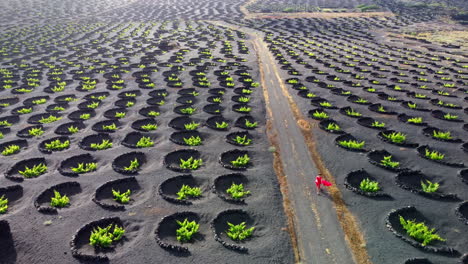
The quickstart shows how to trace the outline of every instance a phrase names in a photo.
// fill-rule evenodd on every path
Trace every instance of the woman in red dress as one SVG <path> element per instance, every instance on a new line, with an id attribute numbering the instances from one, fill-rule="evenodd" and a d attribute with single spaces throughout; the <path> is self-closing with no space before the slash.
<path id="1" fill-rule="evenodd" d="M 322 185 L 326 186 L 330 186 L 333 185 L 329 182 L 323 179 L 322 175 L 320 174 L 319 173 L 316 177 L 315 182 L 316 186 L 317 194 L 320 195 L 320 193 Z"/>

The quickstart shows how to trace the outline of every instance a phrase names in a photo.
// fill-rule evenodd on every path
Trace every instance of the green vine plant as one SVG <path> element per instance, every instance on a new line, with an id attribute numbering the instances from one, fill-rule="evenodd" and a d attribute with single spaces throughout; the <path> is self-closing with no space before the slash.
<path id="1" fill-rule="evenodd" d="M 176 220 L 176 222 L 179 226 L 179 227 L 176 231 L 176 238 L 178 241 L 182 243 L 189 242 L 196 233 L 198 232 L 199 228 L 199 224 L 196 223 L 196 221 L 188 221 L 188 219 L 184 219 L 184 221 L 182 221 Z"/>
<path id="2" fill-rule="evenodd" d="M 70 198 L 65 195 L 61 195 L 58 191 L 54 190 L 54 197 L 51 197 L 51 201 L 50 204 L 52 207 L 61 208 L 68 206 L 70 203 Z"/>
<path id="3" fill-rule="evenodd" d="M 325 119 L 329 118 L 329 115 L 326 113 L 322 111 L 323 112 L 317 111 L 315 111 L 312 115 L 316 118 L 321 119 Z"/>
<path id="4" fill-rule="evenodd" d="M 383 166 L 391 168 L 398 168 L 400 164 L 399 162 L 393 161 L 392 160 L 392 155 L 388 155 L 390 156 L 384 156 L 383 160 L 380 161 L 380 164 Z"/>
<path id="5" fill-rule="evenodd" d="M 386 124 L 384 122 L 374 121 L 371 125 L 372 127 L 383 128 L 384 128 Z"/>
<path id="6" fill-rule="evenodd" d="M 368 178 L 361 180 L 359 187 L 362 191 L 367 192 L 372 192 L 372 193 L 376 192 L 380 190 L 379 184 L 377 181 L 373 181 Z"/>
<path id="7" fill-rule="evenodd" d="M 234 137 L 234 141 L 238 144 L 246 146 L 250 145 L 252 141 L 252 139 L 247 138 L 247 135 L 242 136 L 244 137 L 238 136 L 237 135 L 235 139 Z"/>
<path id="8" fill-rule="evenodd" d="M 104 228 L 98 227 L 92 231 L 90 237 L 89 242 L 90 240 L 90 245 L 95 246 L 93 247 L 107 248 L 111 247 L 112 243 L 117 242 L 122 239 L 125 233 L 125 229 L 116 225 L 110 224 L 110 225 Z"/>
<path id="9" fill-rule="evenodd" d="M 37 177 L 43 174 L 47 171 L 47 167 L 45 164 L 41 163 L 36 165 L 35 165 L 31 168 L 30 168 L 26 166 L 24 170 L 22 171 L 18 171 L 18 173 L 22 175 L 26 178 L 30 178 Z"/>
<path id="10" fill-rule="evenodd" d="M 446 114 L 442 117 L 447 120 L 456 120 L 458 119 L 458 115 L 453 115 L 449 113 Z"/>
<path id="11" fill-rule="evenodd" d="M 150 147 L 154 146 L 154 142 L 152 141 L 150 137 L 141 137 L 137 143 L 136 144 L 137 147 L 142 148 Z"/>
<path id="12" fill-rule="evenodd" d="M 258 122 L 253 122 L 253 123 L 248 120 L 245 120 L 245 126 L 249 128 L 256 128 L 258 126 Z"/>
<path id="13" fill-rule="evenodd" d="M 28 133 L 29 135 L 37 137 L 42 135 L 45 131 L 41 128 L 40 127 L 38 128 L 32 128 L 28 130 Z"/>
<path id="14" fill-rule="evenodd" d="M 240 199 L 250 195 L 251 192 L 246 190 L 244 190 L 244 187 L 242 183 L 240 184 L 235 184 L 233 181 L 232 185 L 225 191 L 234 199 Z"/>
<path id="15" fill-rule="evenodd" d="M 190 122 L 192 123 L 184 124 L 185 129 L 188 130 L 196 130 L 198 128 L 200 124 L 195 122 Z"/>
<path id="16" fill-rule="evenodd" d="M 393 132 L 388 134 L 382 133 L 383 136 L 389 140 L 394 143 L 402 143 L 406 141 L 406 135 L 404 133 L 398 132 Z"/>
<path id="17" fill-rule="evenodd" d="M 432 151 L 426 148 L 425 151 L 425 157 L 431 160 L 443 160 L 445 156 L 446 155 L 434 150 Z"/>
<path id="18" fill-rule="evenodd" d="M 112 125 L 103 125 L 102 128 L 104 130 L 110 131 L 114 131 L 118 129 L 117 125 L 114 123 L 110 124 Z"/>
<path id="19" fill-rule="evenodd" d="M 224 121 L 220 122 L 222 123 L 215 122 L 216 128 L 220 129 L 224 129 L 228 127 L 228 123 Z"/>
<path id="20" fill-rule="evenodd" d="M 148 123 L 149 124 L 142 125 L 141 128 L 142 129 L 146 131 L 153 131 L 159 128 L 158 127 L 156 124 Z"/>
<path id="21" fill-rule="evenodd" d="M 192 136 L 189 138 L 183 138 L 183 139 L 185 143 L 186 144 L 192 146 L 197 146 L 202 144 L 202 140 L 201 137 L 198 136 L 194 137 L 196 136 Z"/>
<path id="22" fill-rule="evenodd" d="M 6 147 L 5 147 L 1 153 L 3 156 L 7 156 L 12 155 L 19 152 L 20 150 L 20 146 L 16 145 L 10 145 Z"/>
<path id="23" fill-rule="evenodd" d="M 32 108 L 23 108 L 19 110 L 17 110 L 17 113 L 23 114 L 27 114 L 32 112 Z"/>
<path id="24" fill-rule="evenodd" d="M 180 159 L 180 163 L 179 165 L 181 169 L 186 169 L 195 170 L 199 168 L 202 164 L 202 159 L 196 159 L 192 157 L 190 157 L 190 158 L 186 160 Z"/>
<path id="25" fill-rule="evenodd" d="M 0 126 L 3 127 L 8 127 L 12 126 L 12 123 L 9 123 L 8 120 L 3 120 L 1 121 L 0 122 Z"/>
<path id="26" fill-rule="evenodd" d="M 3 194 L 0 198 L 0 214 L 5 214 L 7 212 L 8 208 L 8 199 L 4 197 L 6 196 L 4 195 Z"/>
<path id="27" fill-rule="evenodd" d="M 102 140 L 102 142 L 100 143 L 91 143 L 90 147 L 93 149 L 98 150 L 102 150 L 110 148 L 113 146 L 113 143 L 108 140 Z"/>
<path id="28" fill-rule="evenodd" d="M 112 189 L 112 194 L 114 198 L 114 200 L 121 204 L 125 204 L 129 203 L 130 199 L 131 191 L 129 188 L 126 192 L 122 192 L 119 190 L 115 191 L 117 190 Z"/>
<path id="29" fill-rule="evenodd" d="M 179 200 L 183 200 L 191 198 L 196 198 L 201 196 L 202 194 L 201 188 L 197 187 L 191 187 L 187 185 L 183 184 L 181 188 L 177 193 L 177 199 Z"/>
<path id="30" fill-rule="evenodd" d="M 434 228 L 430 229 L 422 222 L 419 222 L 419 223 L 414 220 L 406 220 L 401 216 L 399 216 L 400 222 L 401 225 L 408 235 L 425 246 L 429 244 L 433 241 L 445 241 L 445 239 L 441 238 L 438 234 L 434 233 L 435 229 Z"/>
<path id="31" fill-rule="evenodd" d="M 344 147 L 354 149 L 363 149 L 364 145 L 365 145 L 365 141 L 357 142 L 359 141 L 353 140 L 342 140 L 344 141 L 339 141 L 338 144 Z"/>
<path id="32" fill-rule="evenodd" d="M 450 131 L 438 131 L 434 130 L 432 135 L 434 138 L 448 140 L 454 139 L 453 138 Z"/>
<path id="33" fill-rule="evenodd" d="M 424 181 L 421 181 L 421 186 L 422 190 L 426 193 L 432 193 L 436 192 L 439 188 L 439 183 L 434 183 L 428 180 L 427 179 L 425 184 Z"/>
<path id="34" fill-rule="evenodd" d="M 327 130 L 334 131 L 340 131 L 341 129 L 339 125 L 335 123 L 329 123 L 326 128 Z"/>
<path id="35" fill-rule="evenodd" d="M 237 157 L 237 159 L 232 161 L 231 162 L 232 165 L 236 167 L 244 167 L 250 162 L 250 158 L 247 153 L 245 155 Z"/>
<path id="36" fill-rule="evenodd" d="M 89 172 L 94 171 L 97 169 L 97 163 L 93 162 L 89 163 L 79 163 L 77 167 L 72 167 L 71 170 L 76 173 L 80 174 Z"/>
<path id="37" fill-rule="evenodd" d="M 148 113 L 147 115 L 152 117 L 156 117 L 160 115 L 160 112 L 158 112 L 153 110 L 149 112 Z"/>
<path id="38" fill-rule="evenodd" d="M 180 112 L 184 114 L 192 115 L 196 110 L 196 108 L 188 107 L 186 108 L 180 109 Z"/>
<path id="39" fill-rule="evenodd" d="M 79 132 L 79 128 L 74 126 L 70 126 L 70 128 L 69 126 L 67 130 L 71 133 L 74 134 L 78 132 Z"/>
<path id="40" fill-rule="evenodd" d="M 41 118 L 38 122 L 42 124 L 45 124 L 54 122 L 58 121 L 62 119 L 62 117 L 58 117 L 53 115 L 50 115 L 50 116 L 46 118 L 44 117 Z"/>
<path id="41" fill-rule="evenodd" d="M 117 118 L 124 118 L 126 115 L 126 113 L 124 112 L 116 112 L 114 116 Z"/>
<path id="42" fill-rule="evenodd" d="M 68 140 L 61 142 L 60 139 L 56 139 L 58 140 L 55 140 L 45 144 L 45 148 L 51 150 L 60 150 L 67 149 L 70 145 L 70 141 Z"/>
<path id="43" fill-rule="evenodd" d="M 414 118 L 410 118 L 406 121 L 409 123 L 420 124 L 423 122 L 423 118 L 421 117 L 412 117 Z"/>
<path id="44" fill-rule="evenodd" d="M 235 241 L 243 241 L 246 239 L 251 237 L 255 228 L 255 227 L 248 228 L 247 229 L 245 221 L 237 225 L 235 225 L 229 222 L 227 222 L 229 229 L 226 231 L 226 235 L 230 238 Z"/>
<path id="45" fill-rule="evenodd" d="M 345 111 L 348 116 L 358 117 L 362 116 L 362 114 L 358 112 L 357 112 L 353 109 L 348 109 Z"/>
<path id="46" fill-rule="evenodd" d="M 128 167 L 124 167 L 124 170 L 127 171 L 134 171 L 138 169 L 139 169 L 140 165 L 138 160 L 136 157 L 135 159 L 131 161 L 129 166 Z"/>

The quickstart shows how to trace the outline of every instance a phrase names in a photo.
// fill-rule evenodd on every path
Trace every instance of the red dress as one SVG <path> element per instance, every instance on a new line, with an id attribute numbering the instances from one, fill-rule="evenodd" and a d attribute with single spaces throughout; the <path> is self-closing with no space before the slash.
<path id="1" fill-rule="evenodd" d="M 331 186 L 332 184 L 329 182 L 325 180 L 320 176 L 316 176 L 315 183 L 317 188 L 320 189 L 321 187 L 321 185 L 327 186 Z"/>

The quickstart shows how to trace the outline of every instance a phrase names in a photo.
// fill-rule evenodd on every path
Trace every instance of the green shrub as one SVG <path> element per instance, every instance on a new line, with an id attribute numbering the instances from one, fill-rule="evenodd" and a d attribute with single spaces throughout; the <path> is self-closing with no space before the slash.
<path id="1" fill-rule="evenodd" d="M 195 170 L 199 168 L 202 164 L 202 159 L 195 159 L 192 157 L 191 157 L 187 160 L 180 159 L 180 165 L 179 163 L 180 168 L 185 169 Z"/>
<path id="2" fill-rule="evenodd" d="M 194 137 L 196 136 L 192 136 L 189 138 L 183 138 L 184 142 L 188 145 L 193 146 L 197 146 L 202 144 L 202 139 L 198 136 Z"/>
<path id="3" fill-rule="evenodd" d="M 6 196 L 4 195 L 3 194 L 0 198 L 0 214 L 3 214 L 7 212 L 8 208 L 8 199 L 4 197 Z"/>
<path id="4" fill-rule="evenodd" d="M 428 180 L 427 179 L 425 184 L 424 181 L 421 181 L 421 186 L 423 191 L 427 193 L 432 193 L 436 192 L 439 188 L 439 183 L 434 183 Z"/>
<path id="5" fill-rule="evenodd" d="M 237 159 L 232 161 L 231 162 L 232 165 L 236 167 L 244 167 L 249 163 L 250 159 L 251 158 L 247 155 L 249 154 L 245 154 L 245 155 L 237 157 Z"/>
<path id="6" fill-rule="evenodd" d="M 36 165 L 35 164 L 32 168 L 26 167 L 25 167 L 24 171 L 18 171 L 18 173 L 22 175 L 26 178 L 32 178 L 41 175 L 47 171 L 47 167 L 45 164 L 41 163 Z"/>
<path id="7" fill-rule="evenodd" d="M 448 140 L 453 139 L 452 135 L 451 137 L 451 132 L 449 131 L 443 132 L 445 131 L 438 131 L 434 130 L 433 132 L 433 136 L 434 138 Z"/>
<path id="8" fill-rule="evenodd" d="M 392 142 L 397 143 L 403 143 L 406 139 L 406 135 L 400 132 L 393 132 L 389 134 L 382 133 L 383 136 Z"/>
<path id="9" fill-rule="evenodd" d="M 124 236 L 125 232 L 124 228 L 116 225 L 110 224 L 110 225 L 104 228 L 98 227 L 91 232 L 90 240 L 90 245 L 94 246 L 95 247 L 107 248 L 111 246 L 113 242 L 116 242 L 120 240 Z"/>
<path id="10" fill-rule="evenodd" d="M 124 167 L 124 170 L 127 171 L 134 171 L 138 169 L 139 169 L 140 165 L 138 160 L 136 157 L 135 159 L 131 161 L 129 166 L 128 167 Z"/>
<path id="11" fill-rule="evenodd" d="M 368 178 L 367 178 L 363 180 L 362 180 L 359 187 L 362 191 L 367 192 L 376 192 L 380 190 L 379 184 L 377 181 L 373 181 Z"/>
<path id="12" fill-rule="evenodd" d="M 243 222 L 238 225 L 235 225 L 229 222 L 227 222 L 229 229 L 226 233 L 228 237 L 235 241 L 242 241 L 252 236 L 253 230 L 254 232 L 255 227 L 247 228 L 246 229 L 246 224 L 247 223 Z"/>
<path id="13" fill-rule="evenodd" d="M 79 163 L 77 168 L 72 167 L 71 170 L 76 173 L 86 173 L 91 171 L 95 171 L 97 168 L 97 163 L 93 162 L 89 163 Z"/>
<path id="14" fill-rule="evenodd" d="M 114 200 L 118 202 L 119 203 L 123 204 L 127 204 L 130 200 L 131 190 L 129 189 L 125 192 L 121 193 L 120 191 L 115 191 L 117 190 L 112 189 L 112 194 L 114 198 Z"/>
<path id="15" fill-rule="evenodd" d="M 143 148 L 147 147 L 151 147 L 155 144 L 154 143 L 151 139 L 150 137 L 141 137 L 137 143 L 136 144 L 137 147 Z"/>
<path id="16" fill-rule="evenodd" d="M 184 125 L 185 129 L 188 130 L 193 130 L 197 129 L 200 124 L 193 121 L 192 122 Z"/>
<path id="17" fill-rule="evenodd" d="M 80 119 L 85 120 L 89 119 L 91 116 L 91 114 L 87 113 L 83 114 L 81 114 L 80 117 Z"/>
<path id="18" fill-rule="evenodd" d="M 194 221 L 189 221 L 186 218 L 183 222 L 176 220 L 176 223 L 181 227 L 176 230 L 176 238 L 180 243 L 189 242 L 192 238 L 192 236 L 196 234 L 198 232 L 199 228 L 199 224 L 198 224 Z"/>
<path id="19" fill-rule="evenodd" d="M 50 205 L 53 207 L 62 208 L 67 206 L 71 203 L 70 202 L 69 198 L 65 195 L 61 195 L 58 191 L 54 190 L 54 197 L 51 197 L 51 200 Z"/>
<path id="20" fill-rule="evenodd" d="M 353 149 L 362 149 L 364 147 L 365 143 L 365 141 L 357 142 L 359 141 L 353 140 L 343 140 L 338 142 L 341 146 Z"/>
<path id="21" fill-rule="evenodd" d="M 441 238 L 439 235 L 434 233 L 435 229 L 430 229 L 422 222 L 418 223 L 414 220 L 405 220 L 401 215 L 400 217 L 400 223 L 409 236 L 413 238 L 424 246 L 428 245 L 429 244 L 433 241 L 437 240 L 441 241 L 445 241 L 445 239 Z"/>
<path id="22" fill-rule="evenodd" d="M 388 156 L 384 156 L 383 160 L 380 161 L 380 164 L 386 167 L 395 168 L 399 167 L 399 162 L 392 161 L 392 156 L 390 155 Z"/>
<path id="23" fill-rule="evenodd" d="M 102 142 L 100 143 L 91 143 L 90 147 L 93 149 L 98 150 L 102 150 L 110 148 L 113 146 L 113 143 L 108 140 L 102 140 Z"/>
<path id="24" fill-rule="evenodd" d="M 149 123 L 145 125 L 143 125 L 142 124 L 141 129 L 148 131 L 153 131 L 157 129 L 159 127 L 155 124 Z"/>
<path id="25" fill-rule="evenodd" d="M 198 187 L 191 187 L 187 185 L 183 184 L 181 188 L 177 194 L 179 200 L 184 200 L 189 198 L 193 198 L 200 197 L 202 193 L 201 189 Z"/>
<path id="26" fill-rule="evenodd" d="M 235 199 L 239 199 L 244 197 L 250 194 L 250 191 L 245 191 L 244 188 L 243 184 L 236 184 L 233 182 L 231 186 L 226 191 L 227 193 L 231 195 L 231 197 Z"/>
<path id="27" fill-rule="evenodd" d="M 16 145 L 10 145 L 6 147 L 5 147 L 3 151 L 0 153 L 4 156 L 7 156 L 12 155 L 20 151 L 20 146 Z"/>
<path id="28" fill-rule="evenodd" d="M 68 148 L 70 145 L 70 141 L 68 140 L 61 142 L 60 139 L 56 139 L 58 140 L 55 140 L 45 144 L 45 148 L 51 150 L 62 150 Z"/>
<path id="29" fill-rule="evenodd" d="M 46 118 L 44 117 L 41 118 L 38 122 L 43 124 L 50 123 L 61 120 L 62 118 L 63 117 L 59 117 L 52 115 L 50 115 L 50 116 Z"/>
<path id="30" fill-rule="evenodd" d="M 428 150 L 430 149 L 425 149 L 425 157 L 426 157 L 432 160 L 440 160 L 444 159 L 445 156 L 446 155 L 439 152 L 434 150 L 432 151 Z"/>

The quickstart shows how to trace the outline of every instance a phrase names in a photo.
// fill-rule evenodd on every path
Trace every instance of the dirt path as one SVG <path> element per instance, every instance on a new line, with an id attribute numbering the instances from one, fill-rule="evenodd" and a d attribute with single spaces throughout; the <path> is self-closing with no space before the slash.
<path id="1" fill-rule="evenodd" d="M 349 223 L 351 228 L 357 227 L 353 217 L 349 217 L 349 212 L 343 205 L 338 189 L 330 190 L 330 194 L 319 196 L 315 195 L 314 182 L 315 176 L 319 171 L 323 173 L 323 166 L 318 169 L 310 147 L 311 137 L 304 137 L 304 133 L 312 134 L 311 123 L 300 117 L 293 101 L 280 77 L 279 72 L 274 59 L 258 32 L 248 28 L 239 28 L 223 22 L 211 22 L 216 24 L 233 28 L 240 30 L 250 35 L 258 57 L 268 114 L 271 125 L 270 132 L 273 136 L 279 156 L 283 157 L 280 171 L 276 170 L 281 182 L 285 182 L 287 186 L 283 188 L 283 194 L 287 200 L 285 209 L 290 221 L 290 225 L 294 229 L 292 237 L 297 251 L 297 260 L 301 263 L 351 263 L 354 258 L 354 263 L 368 263 L 367 254 L 361 244 L 356 247 L 364 252 L 355 252 L 356 246 L 351 243 L 364 243 L 361 234 L 356 230 L 350 232 L 344 232 L 342 226 Z M 335 197 L 338 191 L 338 201 Z M 345 231 L 349 231 L 345 225 Z"/>

